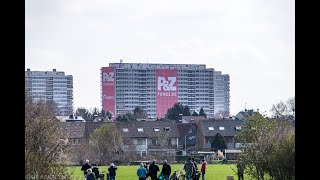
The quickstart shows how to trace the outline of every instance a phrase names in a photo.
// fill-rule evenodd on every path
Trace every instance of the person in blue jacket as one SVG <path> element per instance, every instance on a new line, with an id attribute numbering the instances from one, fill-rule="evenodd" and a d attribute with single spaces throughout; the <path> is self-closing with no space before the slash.
<path id="1" fill-rule="evenodd" d="M 146 168 L 145 168 L 143 163 L 141 163 L 141 164 L 137 171 L 137 174 L 139 178 L 139 180 L 146 180 L 147 171 Z"/>

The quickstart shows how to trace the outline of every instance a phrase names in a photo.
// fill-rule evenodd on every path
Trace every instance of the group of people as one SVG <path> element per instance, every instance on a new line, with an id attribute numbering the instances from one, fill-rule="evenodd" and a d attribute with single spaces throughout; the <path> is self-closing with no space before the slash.
<path id="1" fill-rule="evenodd" d="M 176 180 L 175 177 L 170 178 L 171 172 L 171 167 L 165 159 L 163 163 L 162 169 L 158 177 L 158 172 L 161 170 L 154 159 L 148 168 L 147 163 L 141 163 L 137 171 L 137 175 L 140 180 Z M 189 160 L 185 163 L 183 168 L 185 173 L 186 180 L 199 180 L 200 176 L 200 173 L 198 169 L 198 165 L 194 158 L 189 158 Z M 96 164 L 92 164 L 92 167 L 89 163 L 89 160 L 87 159 L 85 164 L 81 168 L 82 171 L 84 171 L 84 180 L 97 180 L 100 176 L 99 170 Z M 109 173 L 107 179 L 110 180 L 116 180 L 116 173 L 117 167 L 113 162 L 108 169 Z M 243 176 L 244 164 L 239 161 L 237 165 L 238 173 L 238 180 L 244 180 Z M 207 163 L 203 158 L 202 162 L 201 169 L 200 168 L 202 180 L 205 180 L 206 167 Z"/>
<path id="2" fill-rule="evenodd" d="M 148 168 L 147 163 L 141 163 L 141 164 L 137 171 L 137 175 L 139 178 L 139 180 L 158 180 L 158 175 L 157 175 L 160 170 L 159 166 L 157 165 L 155 160 L 154 159 Z M 160 175 L 163 179 L 164 180 L 169 180 L 171 172 L 171 167 L 167 162 L 167 160 L 164 160 L 164 161 Z"/>
<path id="3" fill-rule="evenodd" d="M 100 178 L 104 179 L 104 175 L 101 176 L 99 170 L 97 166 L 97 164 L 89 164 L 89 160 L 87 159 L 85 164 L 83 165 L 82 165 L 81 169 L 84 173 L 84 180 L 98 180 Z M 113 163 L 111 163 L 109 168 L 108 169 L 108 173 L 109 171 L 107 178 L 109 180 L 116 180 L 116 174 L 117 166 Z"/>
<path id="4" fill-rule="evenodd" d="M 184 169 L 186 173 L 185 176 L 186 176 L 186 180 L 199 180 L 200 176 L 200 173 L 198 169 L 198 165 L 194 158 L 189 158 L 189 159 L 184 165 Z M 206 167 L 207 163 L 204 159 L 202 161 L 201 170 L 202 180 L 205 180 Z"/>

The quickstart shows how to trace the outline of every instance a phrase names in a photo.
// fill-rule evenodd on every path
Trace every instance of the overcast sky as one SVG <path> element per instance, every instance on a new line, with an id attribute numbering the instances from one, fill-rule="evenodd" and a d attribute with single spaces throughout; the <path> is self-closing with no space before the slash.
<path id="1" fill-rule="evenodd" d="M 230 109 L 231 115 L 235 115 L 246 107 L 248 109 L 260 109 L 260 112 L 266 111 L 269 116 L 272 105 L 295 96 L 295 4 L 294 0 L 156 0 L 26 0 L 25 33 L 26 37 L 25 48 L 25 67 L 35 71 L 51 71 L 55 69 L 63 71 L 68 75 L 73 75 L 74 83 L 74 108 L 83 107 L 90 109 L 94 107 L 101 108 L 100 97 L 100 68 L 123 59 L 123 63 L 158 63 L 181 64 L 206 64 L 207 68 L 212 68 L 230 76 Z"/>

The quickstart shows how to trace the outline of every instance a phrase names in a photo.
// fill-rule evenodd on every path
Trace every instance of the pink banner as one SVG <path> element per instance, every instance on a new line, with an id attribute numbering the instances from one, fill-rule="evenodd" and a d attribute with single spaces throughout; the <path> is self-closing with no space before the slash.
<path id="1" fill-rule="evenodd" d="M 116 117 L 115 106 L 115 74 L 114 67 L 102 67 L 102 108 L 106 111 L 111 111 L 113 115 L 113 117 Z"/>
<path id="2" fill-rule="evenodd" d="M 156 109 L 157 117 L 162 118 L 160 117 L 164 117 L 167 112 L 168 109 L 173 107 L 174 104 L 178 102 L 178 81 L 177 75 L 178 77 L 177 69 L 156 69 Z"/>

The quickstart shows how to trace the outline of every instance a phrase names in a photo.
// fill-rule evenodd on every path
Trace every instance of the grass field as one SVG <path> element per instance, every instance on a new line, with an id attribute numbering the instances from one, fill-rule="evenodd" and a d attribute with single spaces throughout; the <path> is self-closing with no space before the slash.
<path id="1" fill-rule="evenodd" d="M 206 176 L 206 180 L 225 180 L 227 175 L 228 176 L 234 176 L 235 180 L 237 179 L 236 170 L 236 166 L 232 164 L 208 164 L 207 167 Z M 138 165 L 136 166 L 118 166 L 118 170 L 116 172 L 116 179 L 119 180 L 138 180 L 138 177 L 136 173 L 139 167 Z M 70 171 L 73 172 L 73 178 L 77 180 L 83 180 L 83 173 L 80 166 L 72 166 L 74 167 L 70 167 Z M 171 166 L 172 172 L 175 170 L 179 170 L 183 168 L 183 164 L 172 164 Z M 107 170 L 109 166 L 99 166 L 99 168 L 103 171 L 108 172 Z M 159 165 L 160 170 L 161 172 L 162 165 Z M 201 164 L 198 165 L 198 166 L 200 170 Z M 249 179 L 247 178 L 245 177 L 245 179 Z M 184 170 L 183 173 L 185 173 Z"/>

